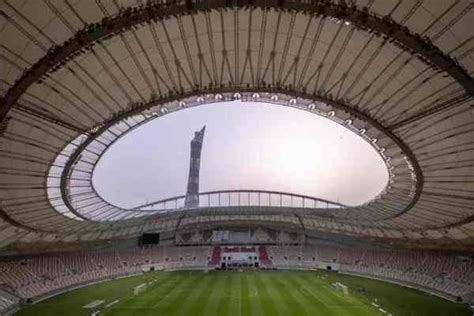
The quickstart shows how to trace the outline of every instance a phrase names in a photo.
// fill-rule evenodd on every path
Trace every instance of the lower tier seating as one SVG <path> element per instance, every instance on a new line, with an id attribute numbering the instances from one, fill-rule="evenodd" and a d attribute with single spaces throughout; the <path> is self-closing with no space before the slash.
<path id="1" fill-rule="evenodd" d="M 33 298 L 76 285 L 110 277 L 135 273 L 148 269 L 152 266 L 158 266 L 165 269 L 187 269 L 216 267 L 220 264 L 221 247 L 200 246 L 188 247 L 162 247 L 154 246 L 117 251 L 64 253 L 16 258 L 3 258 L 0 262 L 0 290 L 4 288 L 9 295 L 0 295 L 0 306 L 6 306 L 20 298 Z M 474 296 L 474 260 L 466 256 L 429 251 L 404 251 L 363 249 L 322 245 L 309 245 L 305 246 L 259 246 L 253 249 L 257 251 L 261 267 L 288 268 L 300 268 L 307 269 L 330 265 L 342 272 L 361 274 L 412 284 L 465 299 Z"/>
<path id="2" fill-rule="evenodd" d="M 324 246 L 268 246 L 269 254 L 275 267 L 315 268 L 322 263 L 337 265 L 336 269 L 343 272 L 367 275 L 401 282 L 427 288 L 456 297 L 466 299 L 474 294 L 474 260 L 466 256 L 429 251 L 406 251 L 359 249 L 346 247 Z"/>

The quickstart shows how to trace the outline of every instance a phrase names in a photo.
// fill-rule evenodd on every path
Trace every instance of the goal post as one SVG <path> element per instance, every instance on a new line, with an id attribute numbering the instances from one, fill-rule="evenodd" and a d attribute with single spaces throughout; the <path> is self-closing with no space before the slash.
<path id="1" fill-rule="evenodd" d="M 349 290 L 348 286 L 345 285 L 339 282 L 336 282 L 331 285 L 335 288 L 335 289 L 341 292 L 344 296 L 348 296 L 349 294 Z"/>
<path id="2" fill-rule="evenodd" d="M 134 286 L 133 294 L 136 295 L 137 295 L 146 290 L 147 287 L 147 283 L 143 283 L 139 285 L 135 287 Z"/>

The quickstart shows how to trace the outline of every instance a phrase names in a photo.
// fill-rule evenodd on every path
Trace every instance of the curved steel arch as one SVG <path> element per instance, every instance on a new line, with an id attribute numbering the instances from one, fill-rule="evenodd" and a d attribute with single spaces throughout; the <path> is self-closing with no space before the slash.
<path id="1" fill-rule="evenodd" d="M 200 192 L 197 194 L 200 196 L 205 196 L 209 195 L 222 194 L 243 193 L 272 194 L 293 197 L 311 200 L 329 204 L 342 207 L 348 207 L 346 205 L 328 200 L 311 196 L 298 194 L 289 192 L 277 191 L 263 190 L 241 189 L 236 190 L 219 190 Z M 159 204 L 184 198 L 187 195 L 182 195 L 160 200 L 155 201 L 145 204 L 140 205 L 133 208 L 137 210 Z"/>

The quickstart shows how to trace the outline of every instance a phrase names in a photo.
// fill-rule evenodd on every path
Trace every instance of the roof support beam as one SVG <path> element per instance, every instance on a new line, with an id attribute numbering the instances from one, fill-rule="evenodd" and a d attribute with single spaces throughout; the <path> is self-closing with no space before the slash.
<path id="1" fill-rule="evenodd" d="M 32 108 L 26 105 L 18 103 L 17 102 L 14 108 L 15 109 L 21 112 L 26 113 L 35 117 L 39 118 L 43 120 L 65 128 L 73 131 L 81 133 L 85 132 L 86 131 L 82 128 L 70 123 L 63 120 L 51 114 L 42 112 Z"/>
<path id="2" fill-rule="evenodd" d="M 398 129 L 407 125 L 415 122 L 435 114 L 452 109 L 453 108 L 464 103 L 466 101 L 473 97 L 467 94 L 462 95 L 437 105 L 434 107 L 420 111 L 409 117 L 391 125 L 386 128 L 392 130 Z"/>

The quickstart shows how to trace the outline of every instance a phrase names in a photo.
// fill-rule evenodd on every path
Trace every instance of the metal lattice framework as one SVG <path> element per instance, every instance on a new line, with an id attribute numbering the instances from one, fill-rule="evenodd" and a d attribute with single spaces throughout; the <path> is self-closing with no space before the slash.
<path id="1" fill-rule="evenodd" d="M 334 202 L 324 199 L 292 193 L 275 191 L 249 190 L 244 190 L 226 190 L 199 192 L 198 194 L 201 199 L 200 206 L 202 208 L 255 207 L 273 207 L 294 209 L 298 208 L 303 209 L 319 209 L 342 208 L 347 207 L 340 203 Z M 187 195 L 182 195 L 175 197 L 159 200 L 135 207 L 134 210 L 145 212 L 152 212 L 164 210 L 169 210 L 174 211 L 182 208 L 186 208 L 184 199 Z"/>
<path id="2" fill-rule="evenodd" d="M 223 0 L 195 1 L 149 1 L 146 5 L 112 1 L 31 1 L 19 4 L 4 0 L 0 4 L 0 60 L 1 64 L 0 149 L 0 243 L 5 244 L 15 241 L 72 241 L 134 236 L 145 230 L 171 231 L 180 226 L 229 222 L 261 223 L 302 226 L 306 229 L 359 236 L 414 240 L 418 239 L 445 240 L 472 245 L 474 233 L 474 116 L 472 107 L 474 90 L 473 70 L 472 2 L 459 0 L 446 1 L 396 0 L 387 1 Z M 90 181 L 94 166 L 105 150 L 124 134 L 149 121 L 171 112 L 205 103 L 237 99 L 253 99 L 293 107 L 323 115 L 367 138 L 384 158 L 391 173 L 391 182 L 384 193 L 372 202 L 355 208 L 328 209 L 323 212 L 301 212 L 283 207 L 278 210 L 259 206 L 248 210 L 232 207 L 181 212 L 163 212 L 148 216 L 129 216 L 97 195 Z"/>

